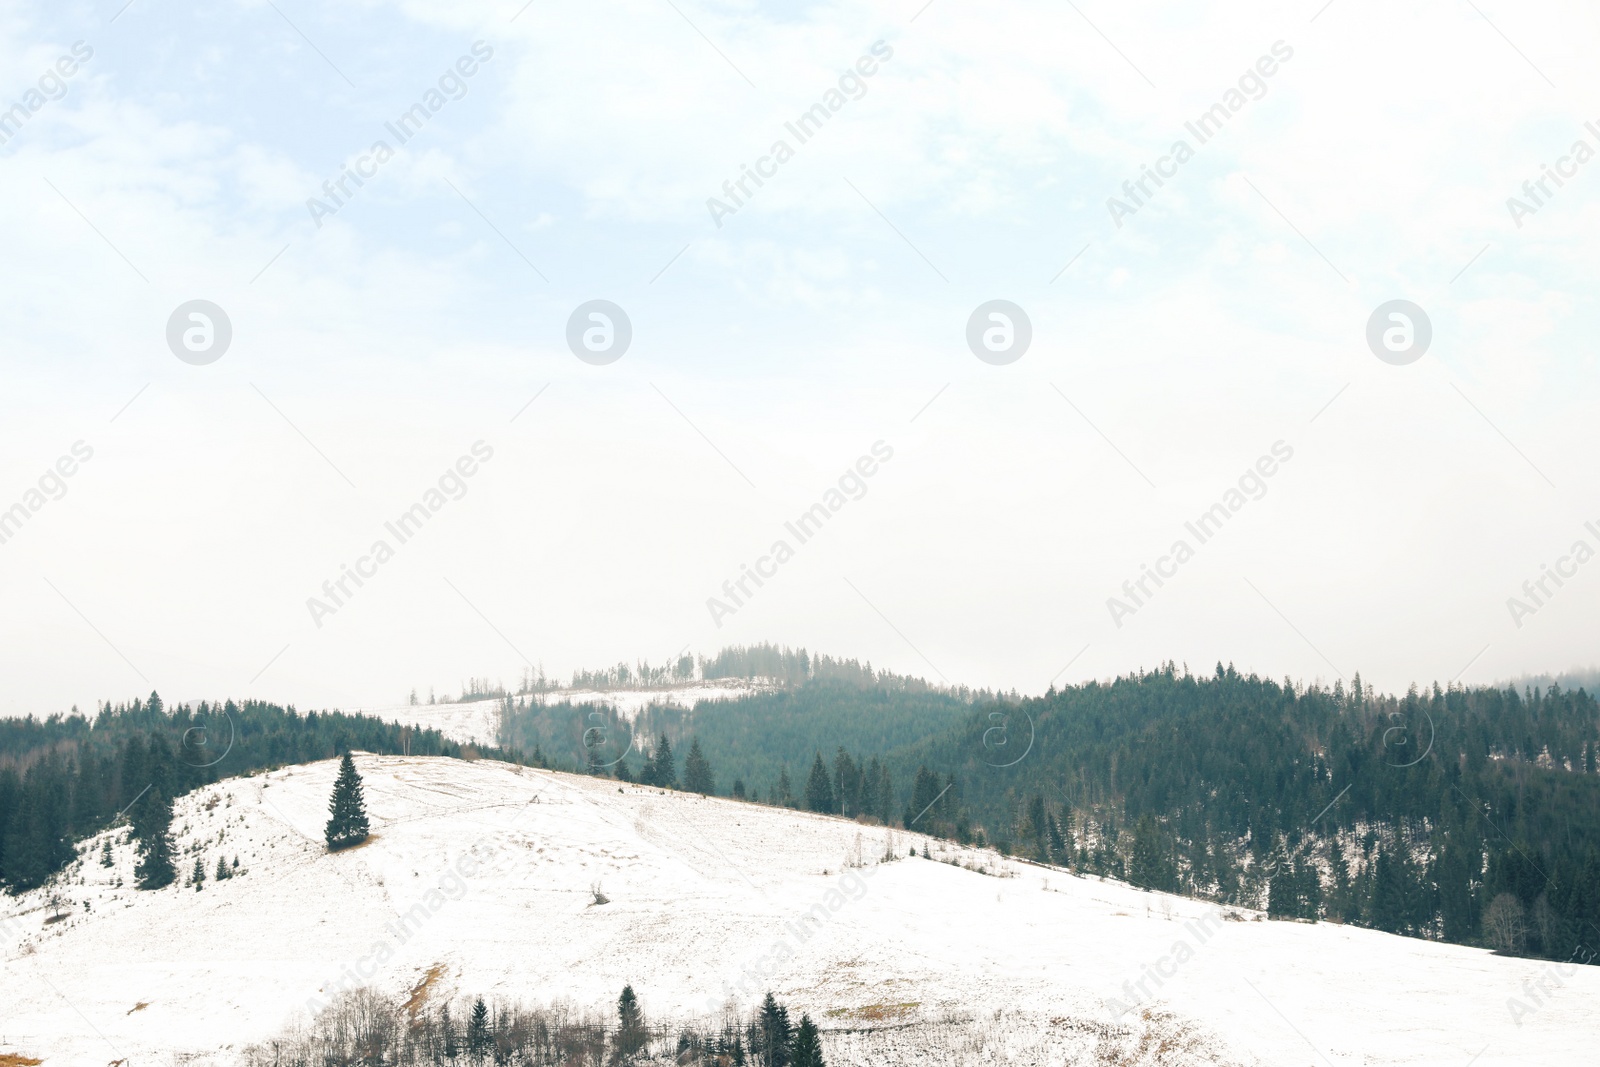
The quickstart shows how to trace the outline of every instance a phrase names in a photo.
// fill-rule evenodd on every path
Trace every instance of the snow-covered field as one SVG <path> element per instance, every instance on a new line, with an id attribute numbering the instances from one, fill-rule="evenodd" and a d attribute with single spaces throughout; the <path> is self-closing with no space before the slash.
<path id="1" fill-rule="evenodd" d="M 596 690 L 584 689 L 561 689 L 533 695 L 532 699 L 547 705 L 565 701 L 574 704 L 602 704 L 614 707 L 623 718 L 630 720 L 649 705 L 662 705 L 691 708 L 698 702 L 735 699 L 754 692 L 773 689 L 772 685 L 738 679 L 718 679 L 657 688 Z M 456 742 L 494 745 L 497 741 L 501 700 L 485 699 L 470 702 L 415 705 L 407 704 L 350 708 L 349 712 L 369 714 L 384 720 L 439 730 L 445 737 Z M 524 694 L 519 700 L 530 699 Z"/>
<path id="2" fill-rule="evenodd" d="M 974 853 L 946 853 L 932 841 L 933 860 L 919 858 L 926 840 L 836 819 L 489 762 L 359 755 L 375 837 L 356 850 L 330 855 L 321 846 L 334 761 L 209 786 L 179 802 L 175 824 L 182 871 L 239 857 L 241 876 L 154 892 L 130 889 L 133 857 L 119 830 L 88 842 L 62 893 L 67 917 L 51 923 L 43 892 L 0 900 L 0 1056 L 25 1054 L 49 1064 L 227 1063 L 345 983 L 366 982 L 388 995 L 407 991 L 438 966 L 432 993 L 611 1004 L 631 981 L 648 1015 L 709 1016 L 731 997 L 748 1006 L 768 988 L 831 1030 L 830 1063 L 1180 1063 L 1499 1066 L 1592 1063 L 1600 1026 L 1600 968 L 1574 969 L 1331 925 L 1230 919 L 1201 904 Z M 1144 1042 L 1142 1058 L 1110 1058 L 1107 1041 Z M 112 839 L 114 862 L 101 866 L 102 840 Z M 1514 1020 L 1507 998 L 1533 1010 Z M 942 853 L 988 873 L 939 862 Z"/>

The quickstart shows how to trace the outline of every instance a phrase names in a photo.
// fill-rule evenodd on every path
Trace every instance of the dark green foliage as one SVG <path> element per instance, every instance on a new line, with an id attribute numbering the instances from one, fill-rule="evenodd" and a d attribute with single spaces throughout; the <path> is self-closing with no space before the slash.
<path id="1" fill-rule="evenodd" d="M 698 736 L 704 753 L 721 777 L 743 779 L 748 786 L 764 782 L 763 795 L 784 769 L 808 752 L 843 750 L 878 757 L 957 727 L 971 709 L 971 696 L 937 691 L 918 681 L 891 678 L 880 684 L 864 670 L 815 676 L 796 689 L 757 692 L 739 699 L 702 702 L 692 709 L 658 705 L 643 709 L 631 723 L 609 708 L 563 703 L 541 704 L 529 698 L 510 699 L 501 745 L 528 753 L 538 752 L 538 761 L 573 770 L 590 766 L 598 749 L 619 778 L 622 759 L 638 781 L 646 777 L 640 750 L 650 747 L 646 739 L 666 735 L 675 748 Z M 867 801 L 868 779 L 863 778 L 861 809 L 882 819 L 885 811 L 896 815 L 905 798 L 878 794 L 875 806 Z M 884 770 L 899 773 L 898 768 L 885 763 Z M 812 664 L 831 662 L 820 656 Z M 601 719 L 605 732 L 595 732 Z"/>
<path id="2" fill-rule="evenodd" d="M 171 884 L 177 879 L 170 832 L 173 810 L 164 740 L 159 737 L 151 747 L 149 763 L 137 764 L 142 767 L 151 767 L 151 783 L 129 807 L 130 823 L 138 857 L 135 873 L 137 887 L 144 890 L 159 889 Z M 128 764 L 144 760 L 144 749 L 139 745 L 129 753 Z"/>
<path id="3" fill-rule="evenodd" d="M 365 810 L 361 777 L 357 772 L 351 755 L 347 750 L 341 758 L 340 767 L 329 803 L 330 817 L 325 828 L 325 841 L 330 852 L 355 846 L 366 840 L 370 832 L 369 824 Z"/>
<path id="4" fill-rule="evenodd" d="M 678 788 L 678 782 L 674 758 L 670 743 L 663 733 L 659 737 L 653 754 L 646 764 L 639 780 L 646 785 L 674 789 Z"/>
<path id="5" fill-rule="evenodd" d="M 401 749 L 401 726 L 369 717 L 332 713 L 308 713 L 257 702 L 167 706 L 153 693 L 150 699 L 116 707 L 107 704 L 95 715 L 0 718 L 0 884 L 16 892 L 36 888 L 75 857 L 74 842 L 102 830 L 121 814 L 137 827 L 151 812 L 146 808 L 151 792 L 167 802 L 210 782 L 284 765 L 324 759 L 336 754 L 337 741 L 375 752 L 398 753 Z M 154 857 L 142 846 L 139 858 L 151 883 L 169 884 L 170 847 L 152 839 Z M 434 731 L 412 731 L 412 754 L 458 756 L 461 748 Z M 154 784 L 158 773 L 165 776 L 159 791 Z"/>
<path id="6" fill-rule="evenodd" d="M 793 1039 L 791 1063 L 792 1067 L 825 1067 L 818 1029 L 808 1016 L 803 1014 Z"/>
<path id="7" fill-rule="evenodd" d="M 827 769 L 818 751 L 815 756 L 806 787 L 806 806 L 808 810 L 821 813 L 832 813 L 836 811 L 834 794 Z"/>
<path id="8" fill-rule="evenodd" d="M 939 778 L 925 766 L 920 766 L 915 775 L 910 802 L 906 807 L 902 821 L 907 828 L 937 836 L 959 838 L 955 816 L 959 799 L 953 778 L 941 785 Z"/>
<path id="9" fill-rule="evenodd" d="M 468 1021 L 466 1046 L 470 1056 L 479 1060 L 491 1049 L 492 1042 L 490 1031 L 487 1006 L 482 997 L 478 997 L 475 1002 Z"/>
<path id="10" fill-rule="evenodd" d="M 1173 845 L 1166 831 L 1148 812 L 1141 817 L 1134 830 L 1131 854 L 1128 863 L 1128 879 L 1135 884 L 1148 889 L 1171 892 L 1178 888 L 1176 865 L 1173 858 Z"/>
<path id="11" fill-rule="evenodd" d="M 766 996 L 756 1018 L 751 1024 L 747 1033 L 748 1043 L 759 1067 L 790 1067 L 793 1032 L 787 1009 L 778 1002 L 770 991 Z"/>
<path id="12" fill-rule="evenodd" d="M 684 787 L 687 791 L 704 795 L 714 795 L 716 790 L 713 772 L 701 749 L 699 741 L 696 737 L 691 740 L 690 750 L 684 761 Z"/>
<path id="13" fill-rule="evenodd" d="M 631 984 L 624 987 L 618 1001 L 619 1026 L 614 1041 L 615 1057 L 620 1060 L 626 1060 L 643 1048 L 647 1038 L 642 1012 Z"/>

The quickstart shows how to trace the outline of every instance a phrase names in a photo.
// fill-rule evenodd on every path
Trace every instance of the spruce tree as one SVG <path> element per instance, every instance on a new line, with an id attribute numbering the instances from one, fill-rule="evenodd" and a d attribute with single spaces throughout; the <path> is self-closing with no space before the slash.
<path id="1" fill-rule="evenodd" d="M 469 1020 L 467 1030 L 467 1051 L 474 1060 L 480 1061 L 490 1049 L 491 1042 L 489 1030 L 487 1006 L 480 995 L 475 1002 Z"/>
<path id="2" fill-rule="evenodd" d="M 190 884 L 192 884 L 196 891 L 200 891 L 206 878 L 206 873 L 203 861 L 200 857 L 196 857 L 190 878 Z"/>
<path id="3" fill-rule="evenodd" d="M 808 809 L 814 812 L 833 813 L 836 809 L 828 771 L 818 751 L 810 772 L 806 790 L 806 804 Z"/>
<path id="4" fill-rule="evenodd" d="M 213 880 L 219 881 L 227 879 L 231 877 L 231 872 L 223 858 L 220 855 L 215 870 Z"/>
<path id="5" fill-rule="evenodd" d="M 786 765 L 780 769 L 780 774 L 775 793 L 772 799 L 775 804 L 786 807 L 794 807 L 794 802 L 792 784 L 787 772 Z"/>
<path id="6" fill-rule="evenodd" d="M 1050 814 L 1047 818 L 1047 839 L 1050 862 L 1059 866 L 1067 866 L 1070 862 L 1070 854 L 1067 849 L 1059 826 L 1054 816 Z"/>
<path id="7" fill-rule="evenodd" d="M 145 890 L 161 889 L 177 880 L 170 831 L 172 816 L 172 799 L 166 795 L 166 776 L 164 766 L 157 769 L 156 779 L 129 811 L 139 858 L 135 872 L 138 888 Z"/>
<path id="8" fill-rule="evenodd" d="M 625 986 L 619 997 L 618 1006 L 619 1026 L 615 1041 L 616 1052 L 619 1059 L 627 1059 L 637 1053 L 647 1043 L 642 1013 L 636 996 L 630 984 Z"/>
<path id="9" fill-rule="evenodd" d="M 674 756 L 667 738 L 663 733 L 659 738 L 651 763 L 649 784 L 664 788 L 674 789 L 678 787 Z"/>
<path id="10" fill-rule="evenodd" d="M 751 1041 L 752 1049 L 762 1067 L 790 1067 L 790 1045 L 793 1033 L 786 1008 L 779 1004 L 772 993 L 768 992 L 759 1011 Z"/>
<path id="11" fill-rule="evenodd" d="M 691 746 L 684 765 L 684 786 L 687 791 L 709 796 L 715 793 L 714 775 L 710 765 L 704 756 L 697 737 L 691 739 Z"/>
<path id="12" fill-rule="evenodd" d="M 366 840 L 370 831 L 363 798 L 362 781 L 356 770 L 351 754 L 347 750 L 343 756 L 329 805 L 330 816 L 325 829 L 325 839 L 330 852 L 358 845 Z"/>
<path id="13" fill-rule="evenodd" d="M 820 1040 L 819 1031 L 808 1015 L 803 1014 L 799 1025 L 795 1033 L 792 1044 L 791 1067 L 825 1067 Z"/>

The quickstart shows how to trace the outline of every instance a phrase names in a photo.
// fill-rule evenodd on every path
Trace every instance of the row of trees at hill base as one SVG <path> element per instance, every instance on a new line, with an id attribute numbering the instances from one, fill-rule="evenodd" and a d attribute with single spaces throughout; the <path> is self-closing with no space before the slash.
<path id="1" fill-rule="evenodd" d="M 369 1063 L 405 1067 L 448 1067 L 513 1064 L 534 1067 L 574 1064 L 671 1064 L 693 1067 L 825 1067 L 823 1034 L 807 1014 L 794 1021 L 788 1009 L 769 992 L 760 1006 L 744 1017 L 732 1012 L 713 1025 L 648 1021 L 631 985 L 623 988 L 614 1014 L 580 1013 L 567 1006 L 529 1006 L 513 1002 L 489 1003 L 479 996 L 469 1004 L 409 1007 L 362 988 L 341 993 L 311 1018 L 270 1040 L 244 1049 L 242 1059 L 246 1067 Z"/>

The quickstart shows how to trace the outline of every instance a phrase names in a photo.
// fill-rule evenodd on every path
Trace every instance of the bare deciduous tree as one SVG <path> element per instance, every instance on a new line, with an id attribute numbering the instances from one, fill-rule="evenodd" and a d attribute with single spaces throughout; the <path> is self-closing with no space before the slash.
<path id="1" fill-rule="evenodd" d="M 1521 949 L 1525 936 L 1524 910 L 1520 902 L 1512 893 L 1502 893 L 1494 898 L 1485 911 L 1483 921 L 1485 934 L 1492 947 L 1505 954 L 1515 954 Z"/>

